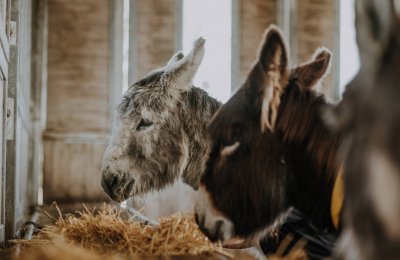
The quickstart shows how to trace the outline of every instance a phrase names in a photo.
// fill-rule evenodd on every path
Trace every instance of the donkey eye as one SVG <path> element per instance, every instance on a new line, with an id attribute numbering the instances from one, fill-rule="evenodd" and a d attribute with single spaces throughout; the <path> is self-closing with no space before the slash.
<path id="1" fill-rule="evenodd" d="M 153 123 L 149 121 L 142 119 L 141 119 L 136 129 L 138 131 L 144 130 L 152 125 L 153 125 Z"/>

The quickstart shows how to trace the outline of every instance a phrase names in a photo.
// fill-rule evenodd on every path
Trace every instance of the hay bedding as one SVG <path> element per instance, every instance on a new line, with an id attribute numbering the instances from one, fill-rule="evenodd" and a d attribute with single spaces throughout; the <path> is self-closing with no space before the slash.
<path id="1" fill-rule="evenodd" d="M 156 227 L 152 227 L 133 220 L 135 215 L 126 218 L 118 211 L 114 208 L 104 205 L 102 210 L 96 215 L 85 206 L 86 210 L 83 212 L 77 212 L 79 216 L 69 215 L 63 216 L 56 205 L 60 217 L 56 219 L 54 225 L 46 226 L 42 229 L 30 240 L 15 240 L 14 243 L 19 246 L 24 254 L 36 249 L 36 254 L 39 250 L 43 255 L 47 251 L 51 252 L 53 250 L 42 250 L 45 248 L 58 248 L 68 252 L 68 254 L 75 253 L 81 258 L 83 253 L 87 259 L 94 259 L 100 255 L 117 255 L 121 256 L 132 255 L 156 256 L 163 255 L 209 255 L 213 253 L 218 253 L 230 257 L 234 256 L 224 251 L 221 246 L 211 243 L 201 232 L 195 222 L 193 214 L 187 214 L 177 213 L 168 218 L 160 218 L 160 225 Z M 75 257 L 70 256 L 71 260 Z M 71 248 L 66 251 L 65 248 Z"/>
<path id="2" fill-rule="evenodd" d="M 160 226 L 154 227 L 133 220 L 136 216 L 124 217 L 121 211 L 106 205 L 96 214 L 85 206 L 86 210 L 82 212 L 77 212 L 77 216 L 73 215 L 63 216 L 56 204 L 59 215 L 58 219 L 54 218 L 54 224 L 46 226 L 38 231 L 30 240 L 16 240 L 12 241 L 21 252 L 19 256 L 13 259 L 35 260 L 40 259 L 44 260 L 51 259 L 61 260 L 66 259 L 81 259 L 96 260 L 101 259 L 120 260 L 133 256 L 137 259 L 143 256 L 209 255 L 216 253 L 233 259 L 233 255 L 223 250 L 221 244 L 211 243 L 201 232 L 195 222 L 193 214 L 176 213 L 169 218 L 160 218 Z M 308 258 L 303 248 L 305 241 L 300 241 L 287 256 L 281 256 L 284 250 L 293 237 L 288 236 L 281 245 L 276 255 L 269 255 L 267 259 L 274 260 L 307 260 Z"/>

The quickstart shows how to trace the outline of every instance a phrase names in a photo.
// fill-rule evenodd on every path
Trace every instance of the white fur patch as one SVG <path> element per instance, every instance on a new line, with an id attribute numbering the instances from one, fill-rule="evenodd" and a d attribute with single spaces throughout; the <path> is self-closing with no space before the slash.
<path id="1" fill-rule="evenodd" d="M 384 151 L 380 150 L 374 150 L 370 153 L 370 157 L 368 161 L 369 165 L 369 183 L 371 195 L 371 200 L 377 215 L 380 219 L 383 227 L 384 227 L 387 234 L 393 238 L 400 240 L 400 170 Z"/>
<path id="2" fill-rule="evenodd" d="M 210 235 L 216 233 L 217 223 L 222 222 L 219 233 L 222 234 L 221 241 L 222 242 L 228 241 L 234 237 L 234 227 L 232 222 L 220 213 L 213 208 L 213 204 L 210 200 L 210 196 L 204 188 L 204 187 L 200 186 L 198 192 L 198 196 L 196 201 L 195 210 L 199 217 L 199 223 L 202 224 L 202 228 L 206 229 Z"/>
<path id="3" fill-rule="evenodd" d="M 275 127 L 278 110 L 280 103 L 280 97 L 283 92 L 283 89 L 279 82 L 280 76 L 279 72 L 274 70 L 270 70 L 268 74 L 270 80 L 268 86 L 265 88 L 262 106 L 261 115 L 261 129 L 263 133 L 267 127 L 272 133 Z"/>
<path id="4" fill-rule="evenodd" d="M 236 142 L 232 145 L 228 146 L 226 146 L 222 149 L 220 154 L 222 157 L 226 157 L 232 155 L 240 145 L 240 142 L 236 141 L 238 142 Z"/>

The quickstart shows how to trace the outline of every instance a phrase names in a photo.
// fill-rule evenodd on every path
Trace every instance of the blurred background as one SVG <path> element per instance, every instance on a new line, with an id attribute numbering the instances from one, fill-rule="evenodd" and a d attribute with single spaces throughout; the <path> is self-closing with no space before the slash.
<path id="1" fill-rule="evenodd" d="M 132 84 L 154 69 L 164 65 L 178 49 L 188 53 L 194 40 L 202 35 L 206 40 L 206 53 L 202 65 L 195 78 L 194 85 L 202 88 L 221 101 L 226 102 L 234 91 L 240 86 L 256 56 L 259 42 L 264 31 L 270 24 L 276 24 L 282 28 L 290 51 L 291 66 L 308 61 L 318 47 L 325 46 L 334 53 L 331 74 L 324 80 L 322 92 L 333 102 L 339 101 L 346 84 L 355 74 L 359 68 L 358 54 L 355 42 L 353 0 L 129 0 L 0 0 L 0 65 L 3 88 L 0 92 L 2 123 L 0 128 L 2 176 L 0 180 L 0 241 L 13 237 L 25 221 L 32 207 L 55 202 L 68 204 L 86 202 L 96 203 L 109 200 L 100 185 L 102 158 L 107 145 L 114 118 L 114 107 L 119 103 L 122 93 Z M 146 214 L 151 217 L 168 214 L 179 210 L 186 211 L 191 209 L 193 194 L 192 189 L 180 183 L 161 192 L 147 196 L 141 201 L 133 202 L 136 207 L 146 206 Z"/>

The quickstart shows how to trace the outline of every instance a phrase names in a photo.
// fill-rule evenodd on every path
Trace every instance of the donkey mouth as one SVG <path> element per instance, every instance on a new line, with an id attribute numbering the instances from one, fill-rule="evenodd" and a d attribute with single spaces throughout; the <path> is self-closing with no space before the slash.
<path id="1" fill-rule="evenodd" d="M 122 200 L 125 200 L 132 196 L 132 192 L 135 184 L 135 180 L 130 181 L 127 185 L 126 185 L 121 194 L 122 196 Z"/>

